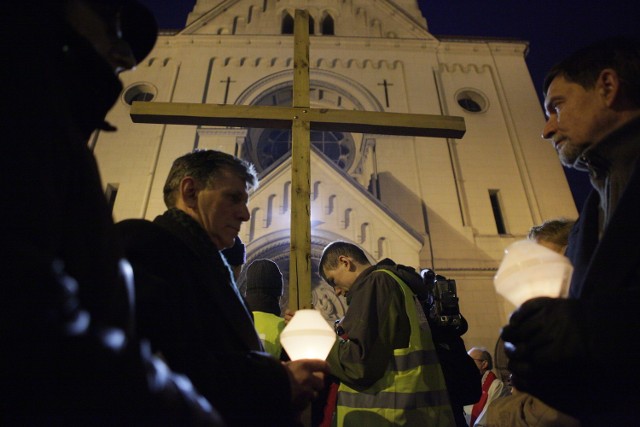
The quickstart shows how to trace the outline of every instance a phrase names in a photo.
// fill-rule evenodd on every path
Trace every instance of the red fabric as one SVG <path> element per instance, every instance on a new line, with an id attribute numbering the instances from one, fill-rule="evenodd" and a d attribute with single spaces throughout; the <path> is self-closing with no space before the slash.
<path id="1" fill-rule="evenodd" d="M 318 427 L 331 427 L 335 410 L 336 410 L 339 382 L 331 382 L 330 387 L 323 413 L 323 419 Z"/>
<path id="2" fill-rule="evenodd" d="M 483 382 L 482 387 L 482 394 L 479 401 L 474 404 L 471 415 L 470 422 L 470 426 L 473 427 L 476 420 L 482 411 L 488 399 L 488 392 L 490 387 L 493 382 L 497 377 L 494 373 L 490 371 Z"/>

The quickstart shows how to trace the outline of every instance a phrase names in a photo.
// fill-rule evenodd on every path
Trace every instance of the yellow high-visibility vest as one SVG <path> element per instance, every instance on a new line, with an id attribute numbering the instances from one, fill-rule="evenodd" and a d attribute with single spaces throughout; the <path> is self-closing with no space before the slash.
<path id="1" fill-rule="evenodd" d="M 418 310 L 419 303 L 410 288 L 395 274 L 388 270 L 377 270 L 389 274 L 398 284 L 402 290 L 411 331 L 408 348 L 396 349 L 384 376 L 365 391 L 356 391 L 342 382 L 339 387 L 336 415 L 338 427 L 363 426 L 371 427 L 410 426 L 450 427 L 455 425 L 444 378 L 436 353 L 429 327 L 420 328 L 419 315 L 424 318 L 423 324 L 427 322 L 422 309 Z"/>
<path id="2" fill-rule="evenodd" d="M 255 327 L 266 351 L 279 360 L 282 349 L 282 346 L 279 339 L 280 334 L 284 327 L 284 319 L 273 314 L 264 312 L 254 311 L 253 314 Z"/>

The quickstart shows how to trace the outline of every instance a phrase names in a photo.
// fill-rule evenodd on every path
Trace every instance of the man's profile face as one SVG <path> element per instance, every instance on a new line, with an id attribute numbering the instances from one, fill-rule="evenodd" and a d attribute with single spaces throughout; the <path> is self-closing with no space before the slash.
<path id="1" fill-rule="evenodd" d="M 469 356 L 473 359 L 476 364 L 477 367 L 481 374 L 482 374 L 486 371 L 484 362 L 482 359 L 482 352 L 478 350 L 475 349 L 468 352 Z"/>
<path id="2" fill-rule="evenodd" d="M 335 269 L 329 270 L 325 268 L 324 271 L 324 276 L 328 284 L 333 287 L 337 296 L 341 295 L 346 296 L 346 295 L 353 284 L 355 280 L 354 274 L 350 271 L 348 262 L 347 261 L 347 257 L 340 256 L 338 265 Z"/>
<path id="3" fill-rule="evenodd" d="M 198 191 L 196 213 L 198 222 L 203 227 L 214 244 L 220 250 L 233 246 L 235 239 L 239 233 L 242 222 L 250 220 L 250 214 L 247 206 L 248 202 L 248 196 L 246 183 L 242 178 L 225 170 L 215 181 L 211 188 L 204 188 Z"/>
<path id="4" fill-rule="evenodd" d="M 548 118 L 543 130 L 543 138 L 550 140 L 556 150 L 563 165 L 571 167 L 585 149 L 592 145 L 602 133 L 603 109 L 604 105 L 598 92 L 597 88 L 587 89 L 576 83 L 570 82 L 562 76 L 557 76 L 550 85 L 545 96 L 545 110 Z"/>

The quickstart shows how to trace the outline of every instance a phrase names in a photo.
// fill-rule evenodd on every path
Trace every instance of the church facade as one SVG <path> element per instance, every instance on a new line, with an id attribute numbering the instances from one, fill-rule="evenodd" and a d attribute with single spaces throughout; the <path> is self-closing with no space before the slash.
<path id="1" fill-rule="evenodd" d="M 530 227 L 550 218 L 578 216 L 567 182 L 553 148 L 539 138 L 544 118 L 525 60 L 528 44 L 520 41 L 453 38 L 437 38 L 431 35 L 415 0 L 198 0 L 182 31 L 162 34 L 150 56 L 134 70 L 121 74 L 126 89 L 106 119 L 119 129 L 114 133 L 96 133 L 91 141 L 116 221 L 135 217 L 152 219 L 163 211 L 162 186 L 174 159 L 194 149 L 217 149 L 253 162 L 260 175 L 260 186 L 250 197 L 251 220 L 243 225 L 240 236 L 247 247 L 247 262 L 265 257 L 276 261 L 287 278 L 289 265 L 291 162 L 291 130 L 151 124 L 133 124 L 129 115 L 132 101 L 292 106 L 293 58 L 293 21 L 296 7 L 309 10 L 311 107 L 317 108 L 461 116 L 468 129 L 461 139 L 435 138 L 311 131 L 311 182 L 312 266 L 315 272 L 322 248 L 333 240 L 347 240 L 362 246 L 373 262 L 386 258 L 417 268 L 427 268 L 456 281 L 461 308 L 471 327 L 464 337 L 467 346 L 483 346 L 492 349 L 512 307 L 494 292 L 493 278 L 507 245 L 525 237 Z M 346 306 L 318 276 L 313 278 L 313 303 L 330 321 L 343 316 Z"/>

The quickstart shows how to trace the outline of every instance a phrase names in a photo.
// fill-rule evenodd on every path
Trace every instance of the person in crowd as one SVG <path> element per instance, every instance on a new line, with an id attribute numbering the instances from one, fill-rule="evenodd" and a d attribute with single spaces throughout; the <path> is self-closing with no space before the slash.
<path id="1" fill-rule="evenodd" d="M 195 393 L 188 379 L 172 373 L 163 362 L 151 356 L 131 328 L 131 275 L 113 228 L 111 214 L 104 195 L 95 159 L 86 144 L 92 132 L 116 130 L 103 120 L 123 88 L 117 74 L 143 60 L 154 45 L 158 31 L 151 12 L 134 0 L 36 0 L 28 2 L 5 2 L 2 7 L 0 33 L 3 43 L 0 134 L 3 138 L 0 159 L 1 186 L 6 199 L 0 214 L 2 274 L 0 290 L 0 339 L 2 343 L 0 425 L 221 425 L 221 420 L 203 398 Z"/>
<path id="2" fill-rule="evenodd" d="M 253 316 L 255 327 L 266 351 L 276 358 L 281 359 L 282 347 L 279 337 L 285 325 L 281 314 L 280 299 L 283 293 L 283 276 L 277 264 L 269 259 L 259 259 L 254 261 L 247 267 L 246 276 L 246 299 L 247 305 Z"/>
<path id="3" fill-rule="evenodd" d="M 221 251 L 221 252 L 228 264 L 232 271 L 234 280 L 237 285 L 242 271 L 243 266 L 246 261 L 246 249 L 244 244 L 238 235 L 232 246 Z"/>
<path id="4" fill-rule="evenodd" d="M 175 370 L 188 376 L 202 393 L 219 411 L 228 426 L 286 426 L 298 423 L 297 415 L 323 387 L 323 377 L 328 367 L 324 360 L 300 360 L 285 364 L 264 353 L 249 312 L 231 276 L 231 272 L 220 251 L 233 245 L 242 224 L 250 219 L 248 207 L 249 192 L 258 184 L 254 166 L 229 154 L 213 150 L 198 150 L 181 156 L 174 161 L 164 187 L 164 200 L 168 210 L 151 221 L 136 219 L 124 220 L 116 225 L 124 239 L 127 256 L 130 260 L 137 278 L 137 324 L 141 334 L 149 338 L 155 352 L 159 352 Z"/>
<path id="5" fill-rule="evenodd" d="M 412 287 L 419 288 L 423 286 L 422 278 L 413 270 L 387 262 L 381 265 L 372 265 L 361 248 L 349 242 L 335 241 L 324 248 L 319 265 L 319 274 L 340 295 L 345 294 L 350 307 L 339 325 L 341 337 L 332 348 L 327 360 L 333 374 L 340 380 L 336 416 L 338 426 L 361 426 L 414 425 L 449 426 L 455 425 L 443 374 L 436 353 L 427 319 Z"/>
<path id="6" fill-rule="evenodd" d="M 593 188 L 570 235 L 566 254 L 574 266 L 568 299 L 538 298 L 526 302 L 513 313 L 502 332 L 514 386 L 521 391 L 528 392 L 554 408 L 579 419 L 583 425 L 635 425 L 640 404 L 640 370 L 635 349 L 630 342 L 640 329 L 640 273 L 639 232 L 635 224 L 640 213 L 640 172 L 637 161 L 640 154 L 640 43 L 636 39 L 617 37 L 601 41 L 579 50 L 552 68 L 544 82 L 545 108 L 548 118 L 543 130 L 543 137 L 551 141 L 563 165 L 588 172 Z M 612 375 L 611 365 L 623 375 Z"/>
<path id="7" fill-rule="evenodd" d="M 558 218 L 545 221 L 542 224 L 531 227 L 527 238 L 556 252 L 564 255 L 568 245 L 569 235 L 572 229 L 575 224 L 575 220 L 571 220 L 564 218 Z"/>
<path id="8" fill-rule="evenodd" d="M 576 419 L 556 410 L 528 393 L 519 391 L 512 386 L 512 392 L 510 396 L 494 400 L 488 407 L 485 417 L 484 425 L 493 427 L 580 427 L 580 422 Z M 569 234 L 576 221 L 563 218 L 544 221 L 541 225 L 531 227 L 528 238 L 563 255 L 568 244 Z"/>
<path id="9" fill-rule="evenodd" d="M 500 397 L 504 396 L 509 391 L 505 387 L 504 383 L 493 373 L 493 360 L 491 354 L 486 348 L 478 347 L 472 347 L 468 352 L 469 356 L 473 359 L 481 375 L 481 381 L 482 393 L 479 401 L 474 404 L 465 407 L 465 411 L 468 417 L 468 423 L 471 427 L 484 425 L 486 413 L 489 404 Z"/>

